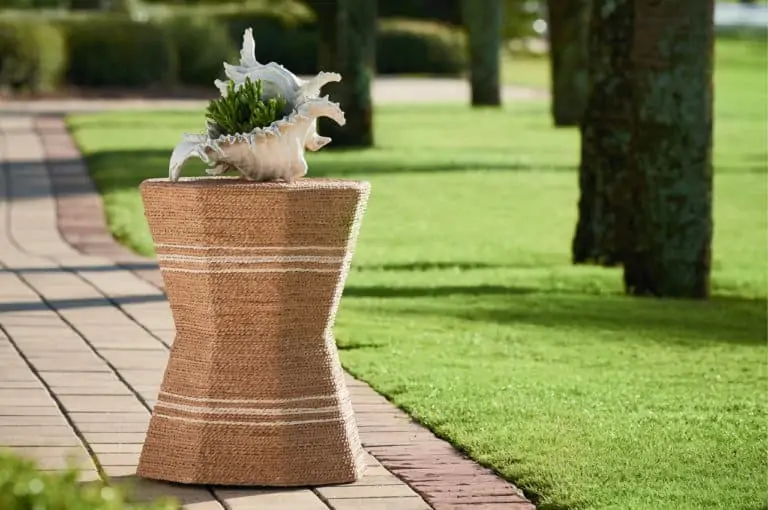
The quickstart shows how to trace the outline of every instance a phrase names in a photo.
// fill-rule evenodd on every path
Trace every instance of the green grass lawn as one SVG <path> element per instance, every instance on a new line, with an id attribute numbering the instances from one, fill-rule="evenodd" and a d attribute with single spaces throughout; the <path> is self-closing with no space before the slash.
<path id="1" fill-rule="evenodd" d="M 502 80 L 505 84 L 541 89 L 549 89 L 551 79 L 548 59 L 544 56 L 538 56 L 534 54 L 514 54 L 507 51 L 502 52 L 501 66 Z"/>
<path id="2" fill-rule="evenodd" d="M 511 104 L 501 111 L 473 110 L 457 105 L 385 107 L 375 111 L 377 148 L 365 151 L 323 152 L 311 155 L 310 174 L 371 180 L 373 192 L 337 324 L 337 335 L 344 365 L 439 434 L 524 488 L 545 509 L 752 509 L 765 508 L 768 417 L 766 405 L 766 264 L 767 256 L 765 48 L 732 41 L 718 51 L 713 299 L 708 302 L 638 299 L 621 296 L 621 270 L 571 266 L 568 252 L 576 219 L 578 132 L 551 128 L 546 102 Z M 145 255 L 153 252 L 136 186 L 143 178 L 166 175 L 169 153 L 183 130 L 198 131 L 203 115 L 178 112 L 136 112 L 73 116 L 69 121 L 105 200 L 110 227 L 119 239 Z"/>
<path id="3" fill-rule="evenodd" d="M 750 37 L 748 34 L 736 35 L 721 39 L 716 47 L 717 67 L 725 67 L 729 70 L 717 77 L 721 85 L 725 85 L 718 92 L 724 89 L 739 91 L 728 86 L 733 75 L 741 75 L 736 69 L 740 67 L 746 67 L 748 76 L 746 82 L 753 90 L 752 98 L 757 99 L 757 89 L 761 88 L 765 92 L 767 84 L 764 71 L 762 78 L 758 75 L 761 66 L 765 70 L 765 56 L 759 54 L 765 51 L 765 44 L 755 43 L 748 43 L 738 39 Z M 549 90 L 551 78 L 548 56 L 532 53 L 514 52 L 503 50 L 501 57 L 501 73 L 502 81 L 508 85 L 515 85 Z"/>

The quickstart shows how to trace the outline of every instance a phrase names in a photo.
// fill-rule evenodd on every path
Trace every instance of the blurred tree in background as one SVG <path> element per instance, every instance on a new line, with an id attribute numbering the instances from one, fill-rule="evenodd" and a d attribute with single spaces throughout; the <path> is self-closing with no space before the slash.
<path id="1" fill-rule="evenodd" d="M 500 65 L 500 49 L 502 36 L 503 16 L 503 4 L 501 0 L 463 0 L 462 7 L 462 14 L 468 37 L 471 95 L 471 102 L 473 106 L 496 106 L 501 105 Z"/>
<path id="2" fill-rule="evenodd" d="M 588 53 L 587 49 L 589 28 L 590 0 L 547 0 L 547 25 L 551 70 L 551 107 L 554 124 L 558 126 L 579 126 L 586 105 L 588 84 Z"/>
<path id="3" fill-rule="evenodd" d="M 371 88 L 375 73 L 377 18 L 377 0 L 317 0 L 308 2 L 316 11 L 319 35 L 318 58 L 321 70 L 339 72 L 344 79 L 339 83 L 329 85 L 327 90 L 331 98 L 339 103 L 345 112 L 346 122 L 345 126 L 339 126 L 328 119 L 322 119 L 318 122 L 320 134 L 333 138 L 333 147 L 370 147 L 374 144 L 373 127 L 373 108 L 371 96 Z"/>

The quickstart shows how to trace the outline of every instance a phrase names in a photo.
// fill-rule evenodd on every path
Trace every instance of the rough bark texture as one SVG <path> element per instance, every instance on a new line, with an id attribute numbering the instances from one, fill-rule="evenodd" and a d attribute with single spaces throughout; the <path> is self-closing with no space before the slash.
<path id="1" fill-rule="evenodd" d="M 473 106 L 501 106 L 500 69 L 500 48 L 503 18 L 503 8 L 501 0 L 462 0 L 462 15 L 468 36 L 471 94 L 471 101 Z"/>
<path id="2" fill-rule="evenodd" d="M 626 188 L 620 185 L 622 177 L 627 173 L 632 121 L 631 101 L 632 93 L 630 52 L 632 47 L 633 9 L 632 0 L 605 0 L 592 2 L 588 43 L 589 57 L 589 92 L 581 126 L 581 160 L 579 170 L 580 198 L 578 207 L 579 215 L 572 247 L 573 263 L 595 263 L 609 266 L 620 263 L 618 220 L 619 208 L 627 203 Z"/>
<path id="3" fill-rule="evenodd" d="M 371 96 L 371 89 L 375 71 L 375 56 L 377 13 L 377 0 L 325 0 L 312 2 L 317 14 L 320 46 L 319 51 L 319 63 L 322 70 L 339 72 L 343 78 L 341 83 L 329 85 L 323 90 L 330 95 L 331 99 L 340 103 L 347 120 L 346 125 L 342 127 L 327 119 L 321 119 L 318 123 L 320 133 L 333 139 L 331 147 L 368 147 L 374 144 L 373 125 L 373 108 Z"/>
<path id="4" fill-rule="evenodd" d="M 713 93 L 712 88 L 714 30 L 713 26 L 714 0 L 632 0 L 635 7 L 635 42 L 632 56 L 635 86 L 632 104 L 635 121 L 632 139 L 632 163 L 629 175 L 633 210 L 628 227 L 630 234 L 624 255 L 626 291 L 631 294 L 676 297 L 704 298 L 708 296 L 711 265 L 712 213 L 712 167 L 711 162 Z"/>
<path id="5" fill-rule="evenodd" d="M 548 0 L 547 4 L 551 75 L 551 108 L 555 126 L 576 126 L 580 124 L 586 106 L 588 89 L 588 54 L 587 50 L 590 9 L 590 0 Z"/>

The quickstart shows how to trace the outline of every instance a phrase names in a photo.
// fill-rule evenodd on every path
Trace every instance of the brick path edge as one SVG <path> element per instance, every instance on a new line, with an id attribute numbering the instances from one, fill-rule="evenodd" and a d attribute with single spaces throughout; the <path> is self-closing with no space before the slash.
<path id="1" fill-rule="evenodd" d="M 363 445 L 383 466 L 401 479 L 417 492 L 436 510 L 486 509 L 535 510 L 535 506 L 526 498 L 520 489 L 459 452 L 454 447 L 411 419 L 408 415 L 374 391 L 364 381 L 354 380 L 350 386 Z M 42 141 L 46 156 L 46 164 L 53 187 L 56 204 L 58 228 L 64 240 L 81 253 L 105 257 L 162 290 L 162 278 L 155 262 L 135 254 L 116 242 L 108 230 L 102 201 L 91 179 L 79 149 L 68 132 L 64 118 L 60 116 L 42 116 L 35 119 L 35 127 Z"/>

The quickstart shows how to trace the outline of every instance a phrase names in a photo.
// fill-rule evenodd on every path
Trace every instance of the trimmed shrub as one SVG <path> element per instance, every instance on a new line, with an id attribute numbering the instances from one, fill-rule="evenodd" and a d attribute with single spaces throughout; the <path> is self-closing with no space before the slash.
<path id="1" fill-rule="evenodd" d="M 101 15 L 94 15 L 83 21 L 71 21 L 63 23 L 70 50 L 70 64 L 68 72 L 68 82 L 73 85 L 87 87 L 143 87 L 155 85 L 169 85 L 175 82 L 178 68 L 176 50 L 167 30 L 160 24 L 136 22 L 124 17 Z"/>
<path id="2" fill-rule="evenodd" d="M 465 35 L 461 31 L 448 25 L 427 21 L 389 19 L 379 21 L 377 48 L 377 70 L 379 74 L 411 74 L 458 75 L 463 72 L 467 64 Z"/>
<path id="3" fill-rule="evenodd" d="M 62 33 L 55 27 L 46 23 L 20 19 L 16 20 L 0 21 L 0 88 L 20 89 L 36 92 L 49 90 L 58 86 L 65 70 L 67 54 Z"/>
<path id="4" fill-rule="evenodd" d="M 216 16 L 226 27 L 232 41 L 239 48 L 242 43 L 242 39 L 245 29 L 252 27 L 257 59 L 261 62 L 275 61 L 281 64 L 296 74 L 313 74 L 318 71 L 317 52 L 317 34 L 314 24 L 305 20 L 295 19 L 270 12 L 248 11 L 240 13 L 229 13 Z"/>
<path id="5" fill-rule="evenodd" d="M 122 491 L 99 483 L 81 484 L 78 480 L 78 470 L 72 469 L 58 473 L 48 473 L 40 472 L 32 461 L 27 460 L 0 449 L 0 509 L 6 510 L 59 509 L 96 510 L 177 510 L 180 505 L 167 500 L 149 504 L 135 504 L 127 502 Z"/>
<path id="6" fill-rule="evenodd" d="M 55 85 L 65 68 L 67 84 L 80 87 L 95 88 L 105 87 L 132 88 L 162 87 L 180 84 L 210 87 L 214 79 L 223 75 L 222 61 L 235 62 L 245 28 L 253 27 L 257 58 L 263 62 L 277 61 L 299 75 L 318 73 L 317 26 L 311 17 L 283 14 L 265 10 L 236 10 L 211 7 L 205 10 L 167 8 L 154 14 L 149 22 L 134 20 L 125 15 L 99 12 L 70 14 L 52 17 L 48 25 L 28 17 L 0 23 L 0 87 L 40 89 Z M 450 25 L 428 21 L 380 19 L 377 46 L 377 72 L 383 74 L 459 75 L 464 71 L 466 58 L 464 32 Z"/>
<path id="7" fill-rule="evenodd" d="M 536 33 L 533 29 L 534 22 L 543 14 L 540 10 L 540 4 L 537 2 L 530 2 L 526 0 L 505 0 L 504 8 L 505 16 L 505 21 L 503 25 L 503 37 L 508 40 L 537 37 Z"/>
<path id="8" fill-rule="evenodd" d="M 462 24 L 462 13 L 461 0 L 386 0 L 379 3 L 379 15 L 383 18 L 398 18 L 431 20 L 456 25 Z M 504 38 L 512 39 L 535 36 L 532 26 L 534 21 L 539 17 L 538 7 L 541 2 L 526 0 L 503 0 L 505 21 L 504 22 Z"/>
<path id="9" fill-rule="evenodd" d="M 102 6 L 101 0 L 70 0 L 70 9 L 75 10 L 99 10 Z"/>
<path id="10" fill-rule="evenodd" d="M 450 25 L 438 22 L 397 19 L 382 19 L 379 23 L 377 39 L 377 73 L 385 74 L 460 75 L 466 67 L 466 47 L 465 38 L 462 31 Z M 253 11 L 249 12 L 217 16 L 226 26 L 234 44 L 239 48 L 244 30 L 250 26 L 253 30 L 257 59 L 262 62 L 277 61 L 296 74 L 313 74 L 318 72 L 318 36 L 315 23 L 305 18 L 291 18 L 268 12 Z"/>
<path id="11" fill-rule="evenodd" d="M 379 15 L 383 18 L 397 18 L 427 20 L 448 23 L 456 25 L 460 24 L 462 21 L 460 0 L 386 0 L 379 3 Z"/>
<path id="12" fill-rule="evenodd" d="M 194 19 L 186 16 L 170 19 L 164 23 L 174 46 L 178 68 L 178 79 L 180 83 L 191 85 L 200 85 L 211 86 L 216 78 L 223 78 L 223 61 L 234 62 L 238 54 L 238 50 L 228 34 L 225 26 L 220 22 L 208 19 Z"/>
<path id="13" fill-rule="evenodd" d="M 445 24 L 427 21 L 387 19 L 380 21 L 377 39 L 377 73 L 385 74 L 460 75 L 466 67 L 466 43 L 462 31 Z M 276 61 L 297 74 L 313 74 L 318 72 L 318 50 L 316 25 L 305 21 L 291 21 L 277 16 L 260 13 L 249 16 L 229 15 L 220 17 L 226 24 L 233 42 L 240 46 L 244 29 L 253 27 L 257 59 L 263 62 Z"/>

